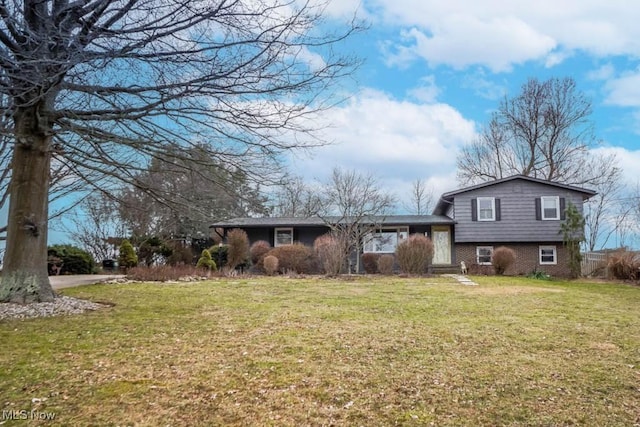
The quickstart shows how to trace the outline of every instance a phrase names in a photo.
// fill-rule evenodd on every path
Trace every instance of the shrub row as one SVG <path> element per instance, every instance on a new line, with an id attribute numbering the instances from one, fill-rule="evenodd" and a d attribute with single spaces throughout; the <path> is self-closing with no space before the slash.
<path id="1" fill-rule="evenodd" d="M 607 268 L 612 277 L 619 280 L 640 280 L 640 260 L 636 253 L 623 250 L 615 253 L 610 256 L 607 264 Z"/>
<path id="2" fill-rule="evenodd" d="M 182 279 L 186 277 L 198 277 L 203 276 L 203 269 L 190 265 L 171 266 L 169 265 L 160 265 L 156 266 L 140 266 L 130 268 L 127 273 L 127 277 L 132 280 L 145 281 L 174 281 Z"/>
<path id="3" fill-rule="evenodd" d="M 53 245 L 48 248 L 48 269 L 50 274 L 91 274 L 95 272 L 96 266 L 94 259 L 89 253 L 77 247 L 70 245 L 63 244 L 61 245 Z"/>

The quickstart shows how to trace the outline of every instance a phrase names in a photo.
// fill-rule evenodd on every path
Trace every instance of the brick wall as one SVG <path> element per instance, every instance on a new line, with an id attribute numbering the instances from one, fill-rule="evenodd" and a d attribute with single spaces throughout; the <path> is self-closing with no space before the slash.
<path id="1" fill-rule="evenodd" d="M 566 277 L 570 276 L 570 271 L 568 265 L 568 252 L 561 242 L 554 242 L 550 243 L 481 243 L 477 244 L 463 243 L 455 243 L 455 253 L 457 262 L 464 261 L 469 269 L 470 273 L 481 274 L 493 274 L 493 269 L 491 265 L 487 266 L 477 265 L 476 254 L 476 246 L 491 246 L 495 249 L 501 246 L 505 246 L 515 251 L 516 257 L 515 263 L 504 273 L 508 275 L 526 275 L 535 270 L 544 272 L 553 276 L 562 277 Z M 539 262 L 539 246 L 556 246 L 557 261 L 557 265 L 541 265 Z"/>

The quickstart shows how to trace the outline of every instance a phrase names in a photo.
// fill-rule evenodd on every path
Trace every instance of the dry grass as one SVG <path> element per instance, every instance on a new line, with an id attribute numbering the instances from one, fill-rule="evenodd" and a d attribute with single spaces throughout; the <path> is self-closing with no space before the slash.
<path id="1" fill-rule="evenodd" d="M 618 285 L 534 281 L 525 279 L 478 277 L 480 287 L 465 287 L 441 278 L 366 277 L 353 280 L 266 278 L 219 279 L 203 283 L 166 285 L 140 284 L 90 286 L 65 290 L 67 295 L 114 302 L 113 308 L 80 316 L 0 323 L 0 404 L 3 410 L 36 410 L 56 413 L 58 425 L 481 425 L 632 425 L 640 423 L 640 348 L 640 288 Z M 33 404 L 33 398 L 47 399 Z"/>

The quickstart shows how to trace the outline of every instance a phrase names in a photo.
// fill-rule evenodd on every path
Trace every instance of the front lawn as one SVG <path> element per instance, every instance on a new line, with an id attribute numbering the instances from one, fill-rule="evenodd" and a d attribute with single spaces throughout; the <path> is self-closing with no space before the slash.
<path id="1" fill-rule="evenodd" d="M 0 322 L 0 403 L 7 426 L 25 422 L 7 420 L 8 415 L 55 413 L 55 421 L 37 421 L 44 425 L 439 425 L 566 425 L 631 426 L 640 424 L 640 288 L 626 285 L 549 282 L 517 278 L 476 277 L 481 286 L 463 286 L 447 278 L 356 277 L 352 280 L 273 278 L 232 278 L 193 284 L 143 284 L 97 285 L 63 290 L 65 295 L 115 303 L 111 308 L 78 316 Z"/>

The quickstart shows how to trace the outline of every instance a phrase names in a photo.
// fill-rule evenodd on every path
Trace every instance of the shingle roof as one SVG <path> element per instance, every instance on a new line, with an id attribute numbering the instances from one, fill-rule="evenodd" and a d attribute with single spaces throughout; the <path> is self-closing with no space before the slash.
<path id="1" fill-rule="evenodd" d="M 338 217 L 331 217 L 323 218 L 317 217 L 285 217 L 235 218 L 215 223 L 209 226 L 212 228 L 226 228 L 239 227 L 246 228 L 269 227 L 305 227 L 326 226 L 327 223 L 337 223 L 342 218 Z M 450 218 L 443 215 L 390 215 L 371 218 L 371 222 L 383 225 L 421 225 L 444 224 L 452 224 L 455 222 Z"/>

